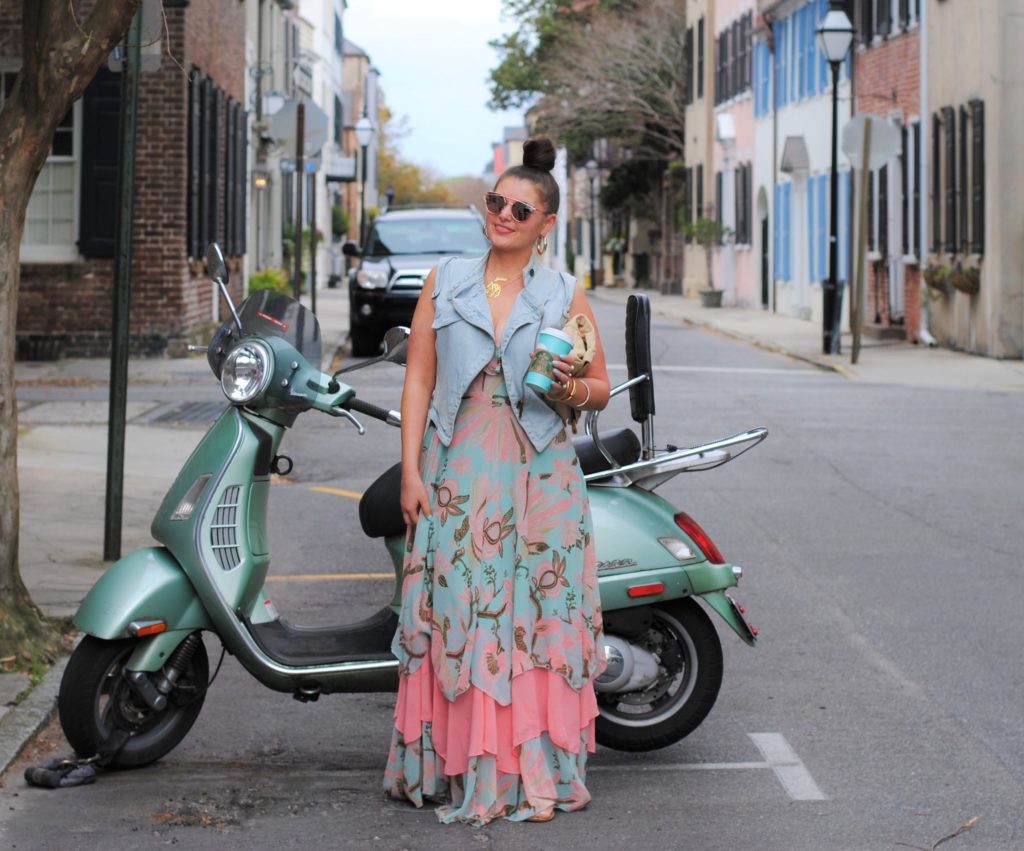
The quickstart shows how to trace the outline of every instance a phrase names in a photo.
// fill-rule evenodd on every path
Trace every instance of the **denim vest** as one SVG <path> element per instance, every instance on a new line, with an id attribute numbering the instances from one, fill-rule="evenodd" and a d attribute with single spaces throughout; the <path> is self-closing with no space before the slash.
<path id="1" fill-rule="evenodd" d="M 437 373 L 428 415 L 444 445 L 450 445 L 461 400 L 472 381 L 495 355 L 499 356 L 512 409 L 534 448 L 539 452 L 565 427 L 561 418 L 544 400 L 523 384 L 540 329 L 549 326 L 562 327 L 568 314 L 575 288 L 575 279 L 538 265 L 534 256 L 523 272 L 524 288 L 518 295 L 504 327 L 502 340 L 496 344 L 491 314 L 483 286 L 483 278 L 487 255 L 479 258 L 447 258 L 438 265 L 433 294 L 434 314 L 433 327 L 436 337 Z"/>

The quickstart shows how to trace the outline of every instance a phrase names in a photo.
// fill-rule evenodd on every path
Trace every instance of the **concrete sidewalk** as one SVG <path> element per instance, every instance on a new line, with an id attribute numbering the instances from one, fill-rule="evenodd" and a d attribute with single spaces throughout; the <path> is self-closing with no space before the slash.
<path id="1" fill-rule="evenodd" d="M 838 372 L 855 381 L 958 390 L 1024 391 L 1024 361 L 996 360 L 946 349 L 909 344 L 901 341 L 880 341 L 863 338 L 858 364 L 851 365 L 852 336 L 847 332 L 842 335 L 842 355 L 822 355 L 822 329 L 820 324 L 756 309 L 732 308 L 705 308 L 696 300 L 652 291 L 601 287 L 589 293 L 590 298 L 623 304 L 631 293 L 640 292 L 649 296 L 653 317 L 702 327 L 760 347 L 806 361 L 824 369 Z"/>
<path id="2" fill-rule="evenodd" d="M 70 359 L 56 362 L 16 364 L 19 404 L 19 479 L 22 500 L 20 572 L 35 601 L 48 615 L 69 616 L 106 566 L 102 560 L 109 361 L 102 359 Z M 1024 391 L 1024 362 L 997 361 L 942 349 L 867 341 L 856 366 L 849 365 L 850 339 L 844 334 L 842 356 L 821 355 L 821 328 L 814 323 L 755 310 L 731 308 L 706 309 L 695 300 L 646 291 L 656 320 L 698 326 L 835 371 L 855 381 L 962 390 Z M 126 448 L 123 553 L 150 544 L 149 524 L 170 482 L 206 427 L 203 422 L 162 425 L 164 412 L 183 398 L 221 408 L 225 401 L 202 355 L 183 359 L 132 359 L 129 368 L 129 403 Z M 25 699 L 28 680 L 21 674 L 0 674 L 0 774 L 9 767 L 28 740 L 52 716 L 62 665 L 58 665 Z M 323 368 L 336 367 L 344 357 L 343 345 L 348 331 L 348 299 L 346 289 L 318 291 L 318 312 L 323 338 Z M 591 299 L 622 305 L 633 290 L 601 288 L 590 293 Z M 11 703 L 21 693 L 22 698 L 11 711 Z"/>

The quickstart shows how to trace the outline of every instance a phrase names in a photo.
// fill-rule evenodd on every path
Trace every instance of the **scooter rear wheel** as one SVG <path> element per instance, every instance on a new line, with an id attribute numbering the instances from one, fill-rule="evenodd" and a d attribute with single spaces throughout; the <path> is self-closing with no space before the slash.
<path id="1" fill-rule="evenodd" d="M 64 672 L 58 698 L 59 716 L 65 735 L 75 752 L 82 758 L 97 755 L 116 730 L 128 730 L 132 735 L 107 768 L 124 769 L 139 767 L 156 761 L 172 750 L 187 734 L 201 711 L 209 678 L 209 663 L 205 648 L 201 641 L 170 695 L 167 706 L 162 712 L 154 712 L 135 696 L 122 673 L 138 643 L 135 639 L 107 640 L 86 636 L 74 651 Z"/>
<path id="2" fill-rule="evenodd" d="M 600 716 L 596 722 L 596 739 L 604 746 L 623 751 L 650 751 L 673 744 L 691 733 L 705 718 L 715 703 L 721 684 L 723 666 L 721 645 L 714 626 L 702 608 L 693 599 L 683 599 L 649 607 L 653 616 L 651 628 L 642 636 L 629 639 L 660 657 L 661 676 L 655 683 L 642 691 L 625 693 L 597 693 Z"/>

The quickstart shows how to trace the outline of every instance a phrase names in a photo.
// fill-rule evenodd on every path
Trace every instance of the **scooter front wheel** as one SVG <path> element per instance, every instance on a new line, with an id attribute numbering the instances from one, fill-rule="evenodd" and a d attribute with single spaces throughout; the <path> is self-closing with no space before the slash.
<path id="1" fill-rule="evenodd" d="M 623 751 L 650 751 L 671 745 L 692 732 L 704 719 L 714 704 L 720 688 L 723 670 L 721 645 L 714 626 L 705 612 L 694 600 L 688 598 L 650 607 L 651 625 L 643 635 L 631 637 L 630 641 L 656 656 L 659 661 L 659 675 L 656 681 L 639 691 L 597 693 L 599 716 L 596 723 L 596 740 L 604 746 Z"/>
<path id="2" fill-rule="evenodd" d="M 82 758 L 96 755 L 117 730 L 130 732 L 131 736 L 107 767 L 121 769 L 140 767 L 156 761 L 172 750 L 187 734 L 201 711 L 209 678 L 208 656 L 201 640 L 169 695 L 166 708 L 158 712 L 152 710 L 134 694 L 122 671 L 139 643 L 135 639 L 107 640 L 86 636 L 74 651 L 64 672 L 58 698 L 59 715 L 64 734 L 76 753 Z"/>

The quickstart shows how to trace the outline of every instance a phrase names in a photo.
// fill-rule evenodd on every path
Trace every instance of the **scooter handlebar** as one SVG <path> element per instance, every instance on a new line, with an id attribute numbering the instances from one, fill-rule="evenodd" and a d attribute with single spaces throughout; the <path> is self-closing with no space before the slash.
<path id="1" fill-rule="evenodd" d="M 342 403 L 341 407 L 369 416 L 393 425 L 400 425 L 400 416 L 399 412 L 382 408 L 371 403 L 352 397 Z"/>

